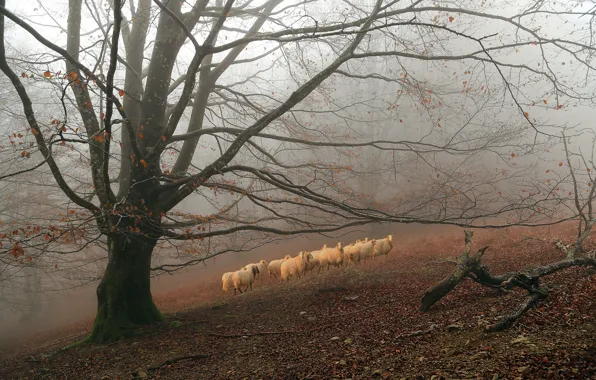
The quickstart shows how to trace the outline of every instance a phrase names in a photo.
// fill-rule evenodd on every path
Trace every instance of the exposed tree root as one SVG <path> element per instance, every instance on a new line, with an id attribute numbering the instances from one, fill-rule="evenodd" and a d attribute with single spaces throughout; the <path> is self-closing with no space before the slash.
<path id="1" fill-rule="evenodd" d="M 196 354 L 194 355 L 188 355 L 177 357 L 170 359 L 167 360 L 155 366 L 149 367 L 148 366 L 148 371 L 154 371 L 159 369 L 164 366 L 168 365 L 184 360 L 196 360 L 208 358 L 211 356 L 207 354 Z"/>
<path id="2" fill-rule="evenodd" d="M 570 254 L 568 250 L 569 246 L 565 246 L 558 242 L 554 245 L 565 254 L 566 258 L 557 262 L 516 272 L 510 272 L 495 276 L 490 273 L 486 266 L 481 264 L 481 259 L 488 246 L 481 248 L 475 255 L 470 255 L 473 231 L 465 230 L 465 247 L 464 251 L 457 261 L 456 266 L 451 274 L 426 291 L 421 302 L 421 311 L 427 311 L 436 303 L 456 287 L 462 280 L 469 278 L 485 286 L 507 291 L 517 287 L 524 289 L 528 292 L 528 298 L 512 313 L 503 317 L 499 322 L 485 327 L 488 332 L 501 331 L 510 327 L 522 316 L 539 302 L 547 298 L 549 294 L 548 287 L 540 285 L 540 278 L 571 267 L 584 266 L 596 267 L 596 258 L 589 256 L 576 257 L 576 251 Z"/>

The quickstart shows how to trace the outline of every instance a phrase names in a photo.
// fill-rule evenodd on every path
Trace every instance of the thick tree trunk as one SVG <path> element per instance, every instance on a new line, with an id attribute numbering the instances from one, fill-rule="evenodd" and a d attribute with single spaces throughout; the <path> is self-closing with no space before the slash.
<path id="1" fill-rule="evenodd" d="M 88 338 L 89 342 L 100 343 L 116 340 L 133 335 L 136 327 L 162 321 L 163 317 L 153 301 L 150 289 L 150 268 L 152 252 L 156 242 L 155 240 L 137 235 L 132 236 L 123 234 L 113 237 L 109 237 L 109 261 L 103 278 L 97 289 L 98 309 L 92 332 Z"/>

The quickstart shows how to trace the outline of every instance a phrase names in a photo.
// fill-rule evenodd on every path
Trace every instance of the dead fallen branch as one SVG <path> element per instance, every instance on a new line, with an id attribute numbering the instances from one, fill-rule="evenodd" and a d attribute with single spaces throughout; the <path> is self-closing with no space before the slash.
<path id="1" fill-rule="evenodd" d="M 541 278 L 562 270 L 578 266 L 589 267 L 596 267 L 596 258 L 589 256 L 583 256 L 579 257 L 574 254 L 568 254 L 567 249 L 562 249 L 567 258 L 557 262 L 516 272 L 510 272 L 496 276 L 491 274 L 486 266 L 481 264 L 482 256 L 488 247 L 482 247 L 475 255 L 470 255 L 473 232 L 468 230 L 465 233 L 465 250 L 458 259 L 456 266 L 451 274 L 426 291 L 421 302 L 421 311 L 427 311 L 437 302 L 450 292 L 462 281 L 469 278 L 485 286 L 508 291 L 516 287 L 526 290 L 528 294 L 528 298 L 512 313 L 503 317 L 499 322 L 487 326 L 486 330 L 490 332 L 501 331 L 510 327 L 523 315 L 539 302 L 547 298 L 549 294 L 548 288 L 540 284 Z M 567 248 L 560 243 L 558 247 Z"/>
<path id="2" fill-rule="evenodd" d="M 170 365 L 177 362 L 185 360 L 198 360 L 208 358 L 211 356 L 207 354 L 195 354 L 193 355 L 188 355 L 177 357 L 170 359 L 167 360 L 155 366 L 149 367 L 148 366 L 148 371 L 154 371 L 159 369 L 164 366 Z"/>
<path id="3" fill-rule="evenodd" d="M 296 330 L 272 331 L 259 332 L 250 334 L 223 334 L 209 333 L 208 335 L 210 336 L 226 338 L 239 338 L 255 336 L 275 335 L 282 334 L 293 334 L 308 333 L 326 328 L 335 325 L 335 323 L 330 323 L 332 324 L 327 324 L 314 329 Z"/>
<path id="4" fill-rule="evenodd" d="M 87 335 L 85 333 L 81 334 L 79 333 L 55 340 L 46 344 L 42 346 L 37 347 L 40 348 L 46 348 L 54 346 L 63 342 L 67 340 L 75 340 L 75 341 Z"/>
<path id="5" fill-rule="evenodd" d="M 400 335 L 395 338 L 395 342 L 407 338 L 419 336 L 428 334 L 436 330 L 436 326 L 432 325 L 429 329 L 424 330 L 420 330 L 414 331 L 410 333 Z"/>
<path id="6" fill-rule="evenodd" d="M 390 304 L 395 302 L 394 300 L 390 300 L 390 301 L 379 303 L 366 307 L 356 310 L 349 312 L 332 315 L 324 317 L 324 319 L 328 319 L 342 317 L 349 315 L 360 313 L 371 309 Z"/>
<path id="7" fill-rule="evenodd" d="M 457 286 L 463 278 L 467 277 L 471 270 L 474 263 L 479 262 L 481 258 L 488 246 L 481 249 L 473 256 L 470 256 L 473 232 L 468 230 L 469 231 L 465 231 L 465 249 L 461 256 L 458 258 L 456 266 L 451 275 L 445 278 L 430 289 L 426 291 L 423 297 L 421 307 L 421 311 L 427 311 L 437 302 Z"/>

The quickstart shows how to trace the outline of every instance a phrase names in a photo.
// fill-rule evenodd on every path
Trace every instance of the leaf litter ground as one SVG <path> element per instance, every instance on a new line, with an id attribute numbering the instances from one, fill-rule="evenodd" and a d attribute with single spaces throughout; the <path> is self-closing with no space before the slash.
<path id="1" fill-rule="evenodd" d="M 455 258 L 463 248 L 463 231 L 422 237 L 400 238 L 389 257 L 346 269 L 333 269 L 323 274 L 310 274 L 300 280 L 282 284 L 266 280 L 264 284 L 256 284 L 253 291 L 235 297 L 220 295 L 219 275 L 199 286 L 181 288 L 156 298 L 156 302 L 166 313 L 166 323 L 146 329 L 137 337 L 103 346 L 83 346 L 60 352 L 56 349 L 80 339 L 90 327 L 89 322 L 41 336 L 0 359 L 0 379 L 122 379 L 143 378 L 166 379 L 368 379 L 596 379 L 596 273 L 590 269 L 576 268 L 560 272 L 545 279 L 553 288 L 547 300 L 528 313 L 513 328 L 501 333 L 484 333 L 483 327 L 516 308 L 525 296 L 521 291 L 503 292 L 478 285 L 468 279 L 427 313 L 418 311 L 420 299 L 426 289 L 449 273 L 453 267 L 445 258 Z M 491 245 L 483 261 L 493 273 L 519 269 L 529 265 L 550 263 L 562 257 L 551 243 L 557 238 L 573 239 L 572 224 L 548 229 L 512 229 L 505 231 L 481 231 L 476 233 L 474 246 Z"/>

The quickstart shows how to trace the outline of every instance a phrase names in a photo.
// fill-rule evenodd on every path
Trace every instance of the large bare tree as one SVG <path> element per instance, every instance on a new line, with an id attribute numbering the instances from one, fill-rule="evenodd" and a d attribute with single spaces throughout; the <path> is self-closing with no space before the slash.
<path id="1" fill-rule="evenodd" d="M 150 0 L 111 0 L 108 5 L 90 0 L 69 0 L 67 9 L 37 7 L 47 22 L 41 23 L 26 10 L 17 13 L 0 0 L 0 67 L 17 92 L 33 145 L 16 148 L 24 169 L 5 174 L 1 179 L 35 172 L 40 166 L 48 169 L 62 194 L 64 212 L 57 222 L 39 224 L 34 230 L 2 235 L 15 259 L 27 254 L 28 247 L 49 252 L 59 245 L 83 249 L 93 244 L 106 249 L 108 262 L 97 290 L 98 311 L 89 341 L 101 342 L 126 336 L 134 326 L 159 322 L 163 317 L 151 299 L 150 280 L 154 252 L 183 250 L 196 258 L 154 267 L 166 272 L 229 251 L 253 248 L 282 235 L 337 231 L 374 222 L 429 223 L 492 227 L 549 223 L 567 197 L 554 194 L 557 183 L 546 183 L 541 176 L 543 158 L 559 139 L 561 123 L 553 115 L 592 100 L 593 11 L 581 2 L 528 1 L 521 5 L 493 2 L 386 0 L 364 1 L 198 0 L 189 2 Z M 368 175 L 383 176 L 383 193 L 371 194 L 355 190 Z M 9 53 L 25 40 L 32 48 L 24 59 L 14 60 Z M 8 22 L 28 34 L 24 37 L 5 31 Z M 41 103 L 31 96 L 44 91 L 52 96 Z M 568 20 L 576 24 L 572 36 L 564 32 Z M 549 36 L 549 25 L 558 25 L 559 35 Z M 48 119 L 38 117 L 44 111 L 53 115 Z M 572 70 L 574 78 L 563 77 Z"/>

